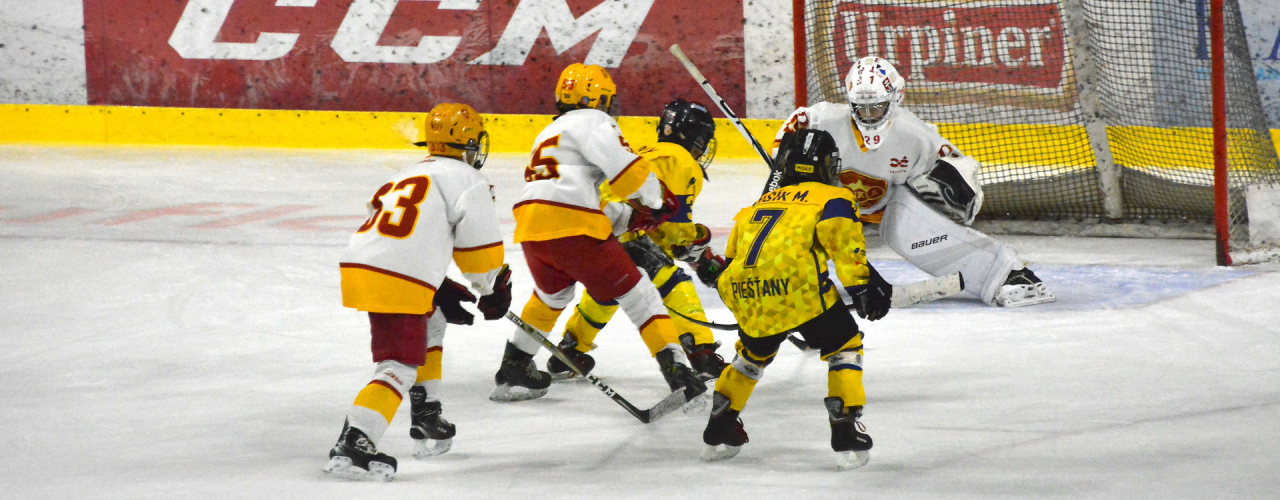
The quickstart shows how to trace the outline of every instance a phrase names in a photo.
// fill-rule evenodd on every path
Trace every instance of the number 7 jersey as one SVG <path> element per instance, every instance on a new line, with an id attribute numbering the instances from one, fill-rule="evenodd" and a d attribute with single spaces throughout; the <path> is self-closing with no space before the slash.
<path id="1" fill-rule="evenodd" d="M 504 261 L 503 244 L 490 183 L 478 170 L 452 158 L 431 157 L 396 174 L 376 192 L 368 204 L 370 216 L 352 237 L 340 263 L 343 306 L 371 312 L 411 314 L 430 314 L 436 289 L 443 282 L 451 258 L 480 294 L 492 293 L 493 282 Z"/>
<path id="2" fill-rule="evenodd" d="M 787 332 L 817 316 L 831 307 L 841 303 L 834 285 L 829 279 L 828 260 L 833 260 L 838 277 L 845 286 L 865 284 L 869 275 L 861 226 L 852 193 L 847 189 L 814 182 L 806 182 L 780 188 L 764 195 L 754 204 L 738 212 L 725 252 L 732 261 L 717 280 L 717 290 L 722 300 L 734 314 L 743 332 L 751 337 L 763 337 Z"/>

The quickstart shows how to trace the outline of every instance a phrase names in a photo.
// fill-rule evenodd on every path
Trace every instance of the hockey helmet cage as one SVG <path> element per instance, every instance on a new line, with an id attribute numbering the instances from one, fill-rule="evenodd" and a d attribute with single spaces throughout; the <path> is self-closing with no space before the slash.
<path id="1" fill-rule="evenodd" d="M 903 100 L 905 89 L 905 81 L 888 61 L 878 57 L 870 56 L 858 60 L 847 76 L 845 84 L 854 122 L 864 134 L 873 133 L 891 122 L 894 112 Z"/>
<path id="2" fill-rule="evenodd" d="M 833 137 L 826 131 L 814 129 L 800 129 L 793 132 L 786 132 L 781 139 L 774 165 L 783 171 L 779 186 L 795 185 L 804 182 L 817 182 L 830 185 L 838 185 L 838 174 L 841 162 L 837 146 Z"/>
<path id="3" fill-rule="evenodd" d="M 620 106 L 617 97 L 617 88 L 607 70 L 597 65 L 584 65 L 580 63 L 574 63 L 565 68 L 558 79 L 556 88 L 557 110 L 561 113 L 584 108 L 594 108 L 605 112 L 613 116 L 618 116 Z"/>
<path id="4" fill-rule="evenodd" d="M 714 134 L 716 125 L 707 108 L 699 104 L 680 99 L 676 99 L 665 106 L 658 124 L 657 130 L 659 142 L 668 142 L 678 144 L 690 152 L 705 170 L 715 156 Z"/>
<path id="5" fill-rule="evenodd" d="M 421 141 L 414 143 L 419 146 L 427 147 L 431 155 L 451 157 L 467 161 L 476 169 L 480 169 L 487 158 L 489 150 L 489 137 L 483 126 L 481 115 L 469 105 L 454 103 L 443 103 L 436 106 L 428 113 Z"/>

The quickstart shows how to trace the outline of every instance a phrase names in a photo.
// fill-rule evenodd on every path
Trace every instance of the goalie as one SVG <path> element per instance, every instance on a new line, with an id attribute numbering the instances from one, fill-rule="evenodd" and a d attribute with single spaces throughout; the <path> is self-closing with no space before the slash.
<path id="1" fill-rule="evenodd" d="M 749 439 L 738 416 L 789 332 L 798 332 L 809 345 L 819 348 L 821 359 L 827 362 L 828 397 L 824 400 L 831 428 L 831 446 L 837 453 L 837 466 L 843 470 L 867 464 L 872 443 L 859 419 L 866 399 L 862 383 L 862 333 L 828 276 L 834 271 L 849 293 L 860 316 L 872 321 L 882 318 L 890 308 L 893 291 L 867 261 L 858 212 L 851 192 L 840 187 L 837 175 L 841 163 L 835 142 L 828 133 L 816 129 L 785 133 L 779 142 L 776 164 L 783 173 L 778 187 L 738 213 L 724 253 L 730 263 L 718 279 L 718 293 L 738 321 L 740 339 L 736 344 L 737 355 L 715 384 L 712 411 L 702 439 L 707 446 L 702 458 L 709 461 L 733 457 Z"/>
<path id="2" fill-rule="evenodd" d="M 881 236 L 894 251 L 920 269 L 938 277 L 960 271 L 967 286 L 966 293 L 977 296 L 991 306 L 1016 307 L 1052 302 L 1056 299 L 1010 247 L 968 226 L 980 210 L 983 198 L 979 176 L 980 163 L 964 155 L 930 125 L 902 106 L 905 82 L 892 65 L 878 57 L 864 57 L 855 64 L 845 80 L 850 105 L 825 102 L 795 110 L 778 133 L 775 149 L 784 134 L 807 128 L 829 132 L 845 155 L 839 182 L 853 191 L 865 223 L 878 224 Z"/>

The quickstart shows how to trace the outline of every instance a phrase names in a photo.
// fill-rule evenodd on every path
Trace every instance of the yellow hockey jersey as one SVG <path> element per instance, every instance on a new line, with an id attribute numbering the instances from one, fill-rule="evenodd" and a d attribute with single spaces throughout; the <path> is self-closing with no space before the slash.
<path id="1" fill-rule="evenodd" d="M 621 198 L 637 198 L 648 207 L 661 208 L 663 195 L 657 180 L 650 172 L 647 160 L 635 154 L 622 136 L 615 119 L 596 109 L 579 109 L 564 114 L 556 119 L 537 136 L 525 174 L 525 183 L 519 200 L 513 208 L 516 224 L 514 242 L 541 241 L 579 235 L 605 240 L 613 231 L 612 223 L 602 210 L 600 186 L 604 185 Z"/>
<path id="2" fill-rule="evenodd" d="M 620 241 L 627 241 L 641 234 L 646 234 L 657 244 L 669 253 L 671 247 L 690 244 L 697 236 L 697 229 L 691 217 L 693 205 L 703 186 L 704 174 L 702 167 L 683 146 L 672 143 L 661 142 L 639 148 L 638 154 L 647 160 L 651 171 L 680 201 L 680 206 L 670 219 L 654 230 L 642 233 L 629 233 L 619 236 Z M 626 200 L 613 194 L 607 186 L 601 186 L 601 201 L 605 203 L 620 203 Z M 610 210 L 607 207 L 606 212 L 611 218 L 623 218 L 631 216 L 629 210 Z M 626 220 L 614 220 L 615 228 L 625 227 Z"/>
<path id="3" fill-rule="evenodd" d="M 733 260 L 717 281 L 717 290 L 722 300 L 734 314 L 743 332 L 752 337 L 763 337 L 787 332 L 819 315 L 839 301 L 838 293 L 829 278 L 828 259 L 833 260 L 838 279 L 846 286 L 866 284 L 869 276 L 862 229 L 853 195 L 848 189 L 812 182 L 784 187 L 762 196 L 755 204 L 740 211 L 735 217 L 735 224 L 726 247 L 725 256 Z"/>
<path id="4" fill-rule="evenodd" d="M 485 176 L 469 165 L 451 158 L 429 157 L 421 163 L 399 172 L 380 188 L 368 203 L 369 217 L 351 238 L 340 263 L 343 305 L 363 311 L 384 313 L 425 314 L 432 312 L 435 291 L 443 281 L 451 258 L 480 294 L 489 294 L 504 260 L 503 246 L 491 184 Z"/>

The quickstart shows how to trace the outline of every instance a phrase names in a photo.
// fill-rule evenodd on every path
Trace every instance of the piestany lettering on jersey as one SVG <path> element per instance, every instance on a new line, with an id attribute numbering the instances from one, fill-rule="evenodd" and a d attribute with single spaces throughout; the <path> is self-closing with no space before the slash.
<path id="1" fill-rule="evenodd" d="M 790 290 L 789 288 L 790 278 L 780 279 L 759 279 L 757 278 L 731 282 L 731 287 L 734 299 L 750 299 L 768 296 L 773 296 L 786 295 Z"/>

